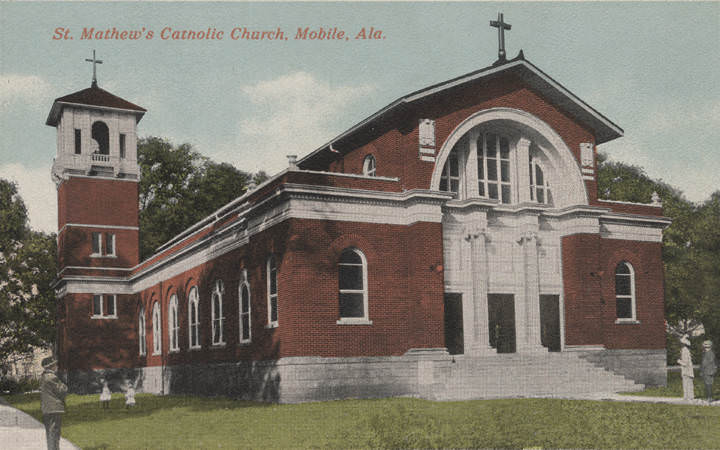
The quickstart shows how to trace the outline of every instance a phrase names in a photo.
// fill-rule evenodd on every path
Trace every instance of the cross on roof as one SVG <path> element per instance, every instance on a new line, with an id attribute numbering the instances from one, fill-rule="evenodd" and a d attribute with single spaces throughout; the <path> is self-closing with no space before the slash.
<path id="1" fill-rule="evenodd" d="M 498 28 L 498 34 L 499 48 L 498 57 L 499 61 L 505 61 L 506 59 L 505 47 L 504 38 L 504 30 L 511 30 L 511 25 L 503 21 L 503 14 L 498 12 L 498 17 L 497 21 L 490 21 L 490 26 Z"/>
<path id="2" fill-rule="evenodd" d="M 93 64 L 93 72 L 92 87 L 97 87 L 96 68 L 96 64 L 101 64 L 104 62 L 101 60 L 96 59 L 95 50 L 93 50 L 93 55 L 92 59 L 85 59 L 85 61 L 94 63 Z"/>

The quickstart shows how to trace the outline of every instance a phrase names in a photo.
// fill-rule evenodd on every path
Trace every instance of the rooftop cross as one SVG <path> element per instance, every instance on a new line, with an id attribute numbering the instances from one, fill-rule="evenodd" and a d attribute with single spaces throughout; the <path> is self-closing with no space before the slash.
<path id="1" fill-rule="evenodd" d="M 499 43 L 498 60 L 503 63 L 506 59 L 505 47 L 504 38 L 504 30 L 511 30 L 511 25 L 503 22 L 503 13 L 498 13 L 498 21 L 490 21 L 490 26 L 498 28 L 498 39 Z"/>
<path id="2" fill-rule="evenodd" d="M 97 87 L 96 68 L 96 64 L 101 64 L 104 62 L 101 60 L 97 60 L 95 54 L 95 50 L 93 50 L 93 55 L 92 59 L 85 59 L 85 61 L 94 63 L 93 64 L 93 72 L 92 87 Z"/>

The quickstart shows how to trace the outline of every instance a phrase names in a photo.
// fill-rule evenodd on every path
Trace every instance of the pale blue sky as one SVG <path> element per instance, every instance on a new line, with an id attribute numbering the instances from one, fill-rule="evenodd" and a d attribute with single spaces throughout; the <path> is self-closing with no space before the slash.
<path id="1" fill-rule="evenodd" d="M 203 154 L 249 171 L 263 169 L 272 173 L 286 166 L 285 154 L 305 154 L 403 94 L 489 65 L 497 58 L 497 31 L 487 25 L 501 10 L 512 27 L 505 40 L 510 58 L 523 48 L 525 57 L 625 130 L 625 137 L 599 147 L 614 159 L 643 166 L 649 174 L 679 187 L 692 201 L 702 201 L 720 186 L 717 174 L 720 170 L 720 3 L 391 3 L 4 3 L 0 4 L 0 176 L 16 178 L 30 209 L 31 224 L 38 229 L 54 230 L 55 202 L 49 171 L 55 151 L 55 129 L 43 125 L 53 99 L 90 86 L 92 66 L 84 61 L 95 48 L 103 64 L 98 67 L 98 85 L 149 110 L 139 127 L 139 134 L 164 136 L 177 143 L 190 142 Z M 80 41 L 82 27 L 112 28 L 155 30 L 153 40 L 127 41 Z M 199 30 L 211 27 L 227 32 L 223 41 L 162 41 L 158 33 L 165 27 Z M 340 27 L 352 36 L 348 42 L 306 42 L 293 40 L 297 27 Z M 229 40 L 229 30 L 237 26 L 260 30 L 282 28 L 290 38 L 281 42 L 250 42 Z M 352 38 L 363 27 L 381 29 L 387 38 L 376 41 L 357 41 Z M 75 40 L 52 41 L 55 27 L 69 27 Z"/>

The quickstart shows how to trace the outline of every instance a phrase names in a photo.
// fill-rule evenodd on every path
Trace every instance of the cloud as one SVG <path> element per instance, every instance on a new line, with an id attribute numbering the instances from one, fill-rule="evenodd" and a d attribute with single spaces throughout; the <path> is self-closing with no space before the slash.
<path id="1" fill-rule="evenodd" d="M 338 118 L 346 111 L 348 104 L 358 101 L 374 90 L 368 85 L 356 86 L 333 86 L 316 78 L 311 74 L 304 72 L 295 72 L 278 78 L 243 87 L 240 90 L 257 112 L 252 117 L 241 120 L 239 124 L 238 147 L 250 150 L 255 160 L 247 169 L 254 170 L 253 165 L 273 172 L 286 166 L 285 154 L 305 155 L 330 139 L 340 131 Z"/>
<path id="2" fill-rule="evenodd" d="M 27 208 L 30 225 L 33 229 L 46 232 L 57 232 L 57 207 L 56 188 L 51 179 L 49 167 L 30 168 L 18 163 L 0 164 L 0 178 L 8 179 L 17 183 L 20 194 Z"/>
<path id="3" fill-rule="evenodd" d="M 4 107 L 14 102 L 20 102 L 38 105 L 47 101 L 47 98 L 51 96 L 52 88 L 48 82 L 39 76 L 33 75 L 9 74 L 0 74 L 0 104 Z"/>

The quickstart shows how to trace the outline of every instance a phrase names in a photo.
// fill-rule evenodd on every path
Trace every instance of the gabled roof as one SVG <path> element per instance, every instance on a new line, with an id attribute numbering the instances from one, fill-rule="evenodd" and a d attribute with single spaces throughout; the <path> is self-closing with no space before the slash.
<path id="1" fill-rule="evenodd" d="M 69 105 L 78 105 L 94 107 L 103 109 L 107 108 L 125 111 L 136 115 L 136 120 L 139 121 L 147 110 L 98 87 L 94 82 L 90 88 L 84 89 L 56 99 L 55 100 L 46 121 L 46 125 L 56 126 L 60 118 L 64 106 Z"/>
<path id="2" fill-rule="evenodd" d="M 520 78 L 529 86 L 576 120 L 590 129 L 596 135 L 596 144 L 601 144 L 623 136 L 624 132 L 620 127 L 586 103 L 534 65 L 524 58 L 521 50 L 516 58 L 502 62 L 497 62 L 490 66 L 460 76 L 410 93 L 396 100 L 339 135 L 330 141 L 304 157 L 298 163 L 301 167 L 305 163 L 315 159 L 322 159 L 326 152 L 330 152 L 329 147 L 342 139 L 347 138 L 368 128 L 391 113 L 420 100 L 436 95 L 450 89 L 480 80 L 500 75 L 511 74 Z"/>

